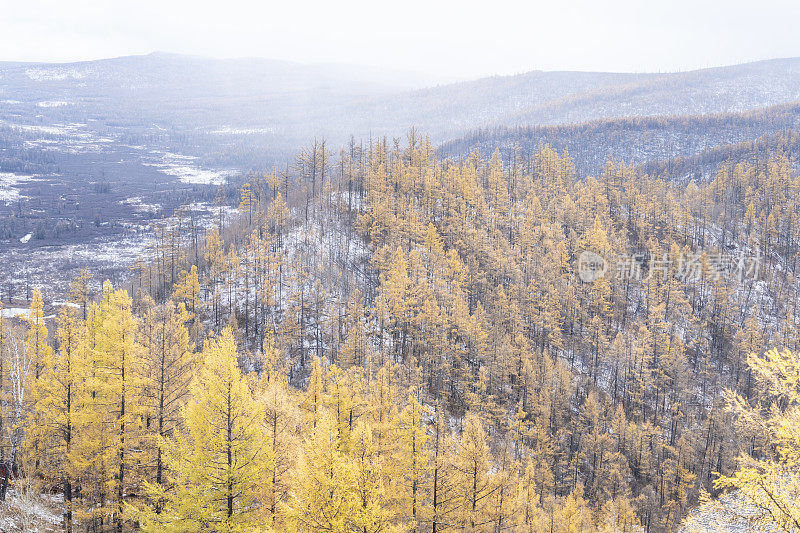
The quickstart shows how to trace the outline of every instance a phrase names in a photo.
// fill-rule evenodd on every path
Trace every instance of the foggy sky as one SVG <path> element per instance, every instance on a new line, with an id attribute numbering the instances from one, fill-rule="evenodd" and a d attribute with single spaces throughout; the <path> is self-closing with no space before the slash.
<path id="1" fill-rule="evenodd" d="M 392 2 L 384 0 L 274 1 L 249 2 L 234 0 L 212 2 L 155 0 L 0 0 L 0 61 L 73 61 L 163 51 L 218 57 L 261 57 L 312 63 L 336 63 L 374 65 L 440 76 L 443 80 L 540 70 L 675 71 L 778 57 L 800 56 L 800 35 L 795 27 L 800 17 L 800 3 L 789 0 L 767 0 L 763 2 L 691 0 L 660 1 L 644 0 L 576 0 L 535 2 L 501 0 L 465 1 L 408 0 Z"/>

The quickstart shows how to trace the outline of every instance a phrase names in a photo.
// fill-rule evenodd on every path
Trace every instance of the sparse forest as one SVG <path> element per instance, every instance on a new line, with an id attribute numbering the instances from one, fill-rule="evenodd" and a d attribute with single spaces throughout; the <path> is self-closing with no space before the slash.
<path id="1" fill-rule="evenodd" d="M 69 285 L 69 300 L 56 307 L 35 290 L 26 319 L 0 318 L 0 459 L 0 494 L 16 494 L 18 520 L 33 525 L 39 500 L 57 507 L 64 531 L 378 532 L 676 532 L 692 507 L 733 489 L 755 509 L 751 519 L 787 531 L 800 531 L 800 316 L 797 275 L 800 240 L 800 179 L 783 151 L 721 164 L 712 180 L 680 183 L 612 161 L 595 177 L 580 178 L 569 155 L 547 147 L 445 160 L 428 139 L 412 130 L 404 141 L 351 142 L 340 150 L 323 141 L 309 144 L 283 172 L 254 173 L 219 190 L 220 203 L 234 197 L 239 209 L 232 217 L 223 208 L 208 230 L 178 214 L 156 222 L 152 244 L 125 284 L 114 286 L 86 271 Z M 586 250 L 606 260 L 605 275 L 585 281 L 580 258 Z"/>

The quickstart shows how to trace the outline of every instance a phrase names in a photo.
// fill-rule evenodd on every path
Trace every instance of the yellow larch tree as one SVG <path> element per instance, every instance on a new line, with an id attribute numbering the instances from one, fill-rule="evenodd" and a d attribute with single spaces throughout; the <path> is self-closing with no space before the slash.
<path id="1" fill-rule="evenodd" d="M 50 352 L 44 363 L 44 367 L 37 384 L 37 401 L 34 408 L 37 425 L 30 429 L 36 436 L 41 447 L 40 454 L 42 461 L 40 470 L 43 476 L 54 484 L 60 483 L 63 489 L 65 503 L 64 514 L 64 529 L 70 533 L 73 527 L 73 497 L 77 479 L 77 472 L 73 462 L 73 450 L 76 437 L 76 422 L 78 415 L 78 396 L 83 378 L 83 357 L 81 340 L 83 325 L 82 321 L 77 315 L 82 312 L 69 306 L 63 306 L 58 316 L 56 337 L 58 341 L 58 350 Z"/>
<path id="2" fill-rule="evenodd" d="M 307 428 L 308 433 L 302 446 L 297 469 L 296 484 L 287 507 L 287 513 L 292 531 L 324 531 L 332 533 L 343 533 L 353 531 L 351 526 L 358 512 L 359 503 L 357 499 L 356 484 L 356 473 L 349 459 L 341 450 L 341 442 L 336 418 L 326 408 L 316 414 L 315 426 Z"/>
<path id="3" fill-rule="evenodd" d="M 285 373 L 273 365 L 269 365 L 262 374 L 257 391 L 257 400 L 263 405 L 265 418 L 264 423 L 265 444 L 273 460 L 269 463 L 265 476 L 267 483 L 263 484 L 263 491 L 259 497 L 263 505 L 266 525 L 280 531 L 288 527 L 286 513 L 286 505 L 289 501 L 292 483 L 296 466 L 296 458 L 300 440 L 301 420 L 296 394 L 288 386 Z"/>
<path id="4" fill-rule="evenodd" d="M 196 265 L 192 265 L 188 271 L 184 270 L 180 273 L 178 281 L 173 287 L 172 299 L 176 304 L 181 303 L 186 311 L 188 328 L 190 332 L 192 341 L 196 344 L 201 340 L 200 336 L 202 317 L 203 319 L 203 304 L 200 295 L 201 289 L 197 267 Z"/>
<path id="5" fill-rule="evenodd" d="M 427 410 L 419 400 L 417 391 L 412 390 L 409 394 L 407 404 L 399 416 L 397 462 L 397 473 L 396 482 L 399 488 L 398 498 L 400 505 L 399 511 L 408 528 L 415 528 L 422 508 L 426 501 L 428 474 L 428 462 L 429 456 L 427 447 L 428 437 L 425 427 L 424 417 Z"/>
<path id="6" fill-rule="evenodd" d="M 498 487 L 492 471 L 491 457 L 484 430 L 479 418 L 472 414 L 468 414 L 465 421 L 455 463 L 455 468 L 458 478 L 458 524 L 465 531 L 472 532 L 483 531 L 492 520 L 491 514 L 489 510 L 490 498 Z"/>
<path id="7" fill-rule="evenodd" d="M 143 462 L 146 480 L 159 485 L 165 482 L 165 467 L 163 453 L 164 440 L 171 437 L 181 423 L 181 412 L 189 398 L 189 385 L 196 371 L 197 359 L 185 323 L 189 317 L 181 303 L 177 310 L 171 301 L 157 306 L 147 295 L 142 303 L 145 309 L 139 329 L 139 338 L 141 346 L 140 383 L 141 391 L 140 400 L 144 423 Z M 159 511 L 162 502 L 156 501 L 153 506 Z"/>
<path id="8" fill-rule="evenodd" d="M 729 476 L 720 476 L 715 482 L 716 488 L 736 490 L 740 499 L 753 509 L 752 524 L 773 530 L 790 532 L 800 530 L 800 354 L 785 349 L 781 351 L 773 348 L 762 357 L 751 353 L 748 358 L 748 364 L 764 393 L 763 400 L 753 407 L 739 394 L 729 393 L 729 406 L 741 424 L 757 429 L 768 437 L 765 446 L 756 451 L 756 455 L 740 454 L 738 471 Z"/>
<path id="9" fill-rule="evenodd" d="M 25 446 L 33 455 L 33 461 L 36 468 L 40 466 L 44 449 L 40 432 L 45 423 L 40 417 L 40 413 L 35 408 L 40 399 L 46 394 L 40 381 L 45 370 L 46 364 L 53 358 L 53 350 L 48 341 L 49 332 L 47 328 L 43 310 L 43 302 L 41 293 L 37 288 L 33 293 L 28 313 L 24 318 L 27 325 L 24 347 L 25 355 L 31 362 L 31 375 L 29 403 L 26 407 L 26 412 L 29 419 L 28 423 L 31 429 L 25 440 Z"/>
<path id="10" fill-rule="evenodd" d="M 185 532 L 208 531 L 229 533 L 259 531 L 263 515 L 260 500 L 263 485 L 273 462 L 273 457 L 265 439 L 263 406 L 255 400 L 247 381 L 238 368 L 236 344 L 231 331 L 226 327 L 218 338 L 208 340 L 202 353 L 203 363 L 190 388 L 191 398 L 184 409 L 182 418 L 184 429 L 165 441 L 165 456 L 168 489 L 147 483 L 147 491 L 151 498 L 165 502 L 161 512 L 140 508 L 137 514 L 144 531 L 166 531 Z"/>
<path id="11" fill-rule="evenodd" d="M 110 282 L 106 281 L 103 286 L 102 298 L 97 311 L 98 326 L 95 347 L 97 368 L 90 382 L 93 389 L 93 399 L 103 424 L 102 430 L 108 437 L 108 446 L 100 450 L 109 468 L 106 482 L 113 505 L 109 510 L 117 532 L 122 532 L 125 521 L 125 502 L 129 493 L 139 493 L 140 481 L 136 465 L 141 461 L 142 425 L 142 408 L 140 392 L 141 379 L 139 374 L 141 362 L 141 346 L 137 341 L 138 319 L 132 314 L 132 300 L 124 289 L 115 290 Z"/>
<path id="12" fill-rule="evenodd" d="M 392 476 L 398 474 L 391 466 L 394 462 L 391 458 L 391 454 L 382 449 L 376 439 L 370 422 L 366 419 L 360 419 L 352 431 L 349 455 L 350 467 L 353 477 L 353 510 L 351 530 L 363 533 L 380 533 L 393 531 L 395 516 L 398 512 L 395 494 L 393 490 Z"/>

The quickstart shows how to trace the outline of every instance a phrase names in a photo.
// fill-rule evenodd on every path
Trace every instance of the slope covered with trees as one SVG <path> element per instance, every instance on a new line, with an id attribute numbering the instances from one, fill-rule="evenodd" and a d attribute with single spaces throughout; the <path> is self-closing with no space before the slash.
<path id="1" fill-rule="evenodd" d="M 497 147 L 507 162 L 516 149 L 527 157 L 546 145 L 560 152 L 567 151 L 574 161 L 579 177 L 601 174 L 607 162 L 611 160 L 638 166 L 648 173 L 684 181 L 713 179 L 719 165 L 728 160 L 739 162 L 753 157 L 763 159 L 783 144 L 790 155 L 797 153 L 796 131 L 800 125 L 800 104 L 793 103 L 740 113 L 715 113 L 704 115 L 679 115 L 621 118 L 607 118 L 581 123 L 545 126 L 502 127 L 479 130 L 443 144 L 439 149 L 441 153 L 450 157 L 464 156 L 477 149 L 488 158 Z"/>
<path id="2" fill-rule="evenodd" d="M 798 179 L 785 156 L 721 167 L 711 182 L 678 184 L 611 162 L 599 176 L 578 180 L 572 159 L 547 147 L 503 161 L 500 155 L 439 160 L 429 140 L 411 132 L 406 143 L 351 144 L 334 155 L 323 141 L 301 151 L 288 175 L 252 175 L 239 187 L 223 187 L 219 198 L 236 198 L 239 214 L 204 231 L 177 217 L 159 222 L 149 255 L 138 263 L 129 287 L 95 286 L 86 275 L 72 283 L 70 301 L 55 319 L 45 320 L 41 296 L 35 295 L 27 322 L 2 321 L 2 454 L 21 472 L 10 488 L 20 492 L 25 482 L 63 493 L 66 530 L 228 531 L 673 531 L 701 496 L 732 486 L 748 490 L 749 470 L 797 448 L 797 438 L 776 418 L 763 418 L 770 431 L 738 421 L 768 393 L 794 418 L 797 398 L 768 379 L 770 368 L 795 380 L 800 334 L 797 304 Z M 586 276 L 584 251 L 604 259 L 605 276 Z M 761 356 L 768 345 L 790 350 L 785 356 Z"/>

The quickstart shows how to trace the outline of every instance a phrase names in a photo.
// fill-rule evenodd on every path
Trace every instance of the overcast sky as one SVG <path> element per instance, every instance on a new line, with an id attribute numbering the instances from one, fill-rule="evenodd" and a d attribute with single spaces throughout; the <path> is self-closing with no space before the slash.
<path id="1" fill-rule="evenodd" d="M 35 61 L 70 61 L 163 51 L 218 57 L 262 57 L 311 63 L 326 62 L 384 66 L 453 78 L 467 78 L 493 74 L 510 74 L 533 70 L 673 71 L 779 57 L 800 56 L 800 3 L 795 0 L 763 0 L 759 2 L 735 0 L 552 0 L 547 2 L 498 0 L 468 1 L 410 0 L 246 1 L 96 0 L 0 0 L 0 60 Z"/>

